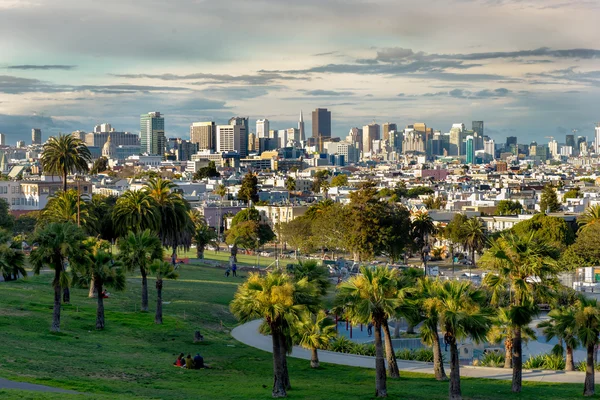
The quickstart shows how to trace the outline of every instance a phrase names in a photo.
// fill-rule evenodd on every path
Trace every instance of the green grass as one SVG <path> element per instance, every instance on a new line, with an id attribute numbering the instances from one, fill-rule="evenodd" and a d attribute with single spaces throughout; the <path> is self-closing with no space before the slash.
<path id="1" fill-rule="evenodd" d="M 227 251 L 223 250 L 218 252 L 210 250 L 205 250 L 204 257 L 209 260 L 219 261 L 224 265 L 228 265 L 230 254 L 229 249 Z M 239 265 L 250 266 L 256 266 L 257 259 L 256 255 L 249 255 L 238 253 L 237 257 Z M 191 249 L 188 251 L 178 251 L 178 258 L 189 258 L 193 259 L 196 258 L 196 249 Z M 259 265 L 263 267 L 267 267 L 275 262 L 275 258 L 259 256 Z M 280 265 L 284 265 L 295 262 L 295 260 L 285 259 L 280 259 Z"/>
<path id="2" fill-rule="evenodd" d="M 267 399 L 271 397 L 272 373 L 271 354 L 245 346 L 231 338 L 229 331 L 236 323 L 227 306 L 241 279 L 224 278 L 222 270 L 188 265 L 182 267 L 180 281 L 165 281 L 164 302 L 165 323 L 159 327 L 153 323 L 153 313 L 139 313 L 140 281 L 135 275 L 129 278 L 127 291 L 113 294 L 106 302 L 106 330 L 98 332 L 94 329 L 96 300 L 87 298 L 87 289 L 72 289 L 72 304 L 63 308 L 60 334 L 50 334 L 52 299 L 49 273 L 22 281 L 0 283 L 0 377 L 86 392 L 85 396 L 4 390 L 0 389 L 0 399 L 127 399 L 140 398 L 163 399 Z M 318 370 L 311 370 L 307 360 L 288 359 L 293 389 L 288 393 L 291 399 L 340 399 L 371 398 L 374 393 L 375 371 L 363 369 L 325 364 Z M 525 383 L 522 395 L 513 395 L 510 391 L 510 382 L 478 379 L 463 379 L 463 392 L 466 399 L 563 399 L 580 397 L 583 385 L 536 383 Z M 399 381 L 387 381 L 391 399 L 447 399 L 448 385 L 424 374 L 403 373 Z M 189 371 L 173 367 L 172 363 L 179 352 L 192 353 L 200 352 L 208 363 L 214 366 L 212 370 Z M 199 344 L 193 344 L 193 333 L 200 329 L 206 340 Z M 150 280 L 150 304 L 153 311 L 155 298 L 154 285 Z"/>

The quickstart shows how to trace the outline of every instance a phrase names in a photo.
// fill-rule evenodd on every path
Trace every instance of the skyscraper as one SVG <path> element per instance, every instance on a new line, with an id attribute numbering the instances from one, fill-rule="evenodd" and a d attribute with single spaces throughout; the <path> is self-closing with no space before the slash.
<path id="1" fill-rule="evenodd" d="M 394 130 L 390 130 L 388 133 L 388 141 L 391 148 L 395 151 L 399 153 L 402 153 L 403 132 Z"/>
<path id="2" fill-rule="evenodd" d="M 475 162 L 475 148 L 474 137 L 470 135 L 466 137 L 465 142 L 466 164 L 474 164 Z"/>
<path id="3" fill-rule="evenodd" d="M 302 110 L 300 113 L 300 116 L 298 124 L 298 128 L 300 132 L 300 141 L 303 142 L 306 140 L 305 132 L 305 128 Z"/>
<path id="4" fill-rule="evenodd" d="M 395 123 L 391 123 L 387 122 L 382 125 L 383 135 L 383 140 L 388 140 L 389 138 L 389 132 L 392 131 L 397 131 L 397 126 Z"/>
<path id="5" fill-rule="evenodd" d="M 256 121 L 256 137 L 259 138 L 264 138 L 268 137 L 270 128 L 269 125 L 269 120 L 267 119 L 260 119 Z"/>
<path id="6" fill-rule="evenodd" d="M 595 138 L 594 149 L 596 154 L 600 154 L 600 123 L 597 123 L 595 129 Z"/>
<path id="7" fill-rule="evenodd" d="M 464 124 L 460 123 L 454 123 L 450 131 L 450 144 L 449 155 L 455 155 L 459 156 L 464 155 L 465 151 L 464 143 L 465 139 L 465 128 Z"/>
<path id="8" fill-rule="evenodd" d="M 317 138 L 320 136 L 327 137 L 331 137 L 331 112 L 326 109 L 318 108 L 312 112 L 312 137 Z"/>
<path id="9" fill-rule="evenodd" d="M 141 114 L 140 119 L 140 132 L 141 152 L 151 155 L 164 155 L 166 144 L 164 128 L 164 116 L 159 112 L 150 112 L 146 114 Z"/>
<path id="10" fill-rule="evenodd" d="M 380 140 L 380 127 L 377 123 L 373 123 L 363 127 L 362 133 L 363 145 L 363 151 L 364 153 L 372 151 L 373 140 Z"/>
<path id="11" fill-rule="evenodd" d="M 220 153 L 236 151 L 242 157 L 246 157 L 248 154 L 248 136 L 246 132 L 246 128 L 241 124 L 236 125 L 221 125 L 217 126 L 216 143 L 216 151 Z"/>
<path id="12" fill-rule="evenodd" d="M 565 144 L 566 146 L 570 146 L 574 148 L 575 148 L 575 136 L 572 134 L 567 134 L 565 138 Z"/>
<path id="13" fill-rule="evenodd" d="M 511 148 L 511 146 L 517 146 L 517 137 L 513 136 L 508 136 L 506 139 L 506 148 L 507 150 Z"/>
<path id="14" fill-rule="evenodd" d="M 193 123 L 190 127 L 190 142 L 198 144 L 199 150 L 215 150 L 216 146 L 216 126 L 214 121 L 209 121 L 207 122 L 197 122 Z"/>
<path id="15" fill-rule="evenodd" d="M 5 134 L 1 133 L 0 134 L 0 146 L 5 146 L 6 144 L 6 138 Z"/>
<path id="16" fill-rule="evenodd" d="M 42 141 L 42 133 L 41 129 L 35 128 L 33 128 L 32 131 L 32 145 L 40 145 Z"/>
<path id="17" fill-rule="evenodd" d="M 483 140 L 484 134 L 484 121 L 472 121 L 472 128 L 475 144 L 475 150 L 480 150 L 484 148 Z"/>

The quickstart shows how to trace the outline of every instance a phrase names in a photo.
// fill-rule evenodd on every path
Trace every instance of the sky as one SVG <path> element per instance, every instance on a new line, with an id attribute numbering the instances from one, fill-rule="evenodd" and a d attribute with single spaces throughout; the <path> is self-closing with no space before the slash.
<path id="1" fill-rule="evenodd" d="M 94 125 L 107 122 L 120 131 L 139 132 L 139 114 L 155 111 L 164 113 L 166 136 L 188 138 L 190 123 L 211 120 L 224 124 L 232 115 L 249 116 L 251 128 L 259 118 L 269 118 L 272 130 L 295 127 L 302 109 L 308 136 L 311 132 L 310 114 L 317 106 L 332 111 L 332 135 L 344 137 L 351 127 L 392 121 L 402 127 L 418 121 L 446 133 L 454 123 L 463 122 L 469 129 L 473 120 L 485 120 L 485 133 L 500 143 L 508 136 L 517 136 L 520 143 L 547 142 L 551 136 L 560 142 L 573 130 L 592 141 L 595 125 L 600 119 L 600 0 L 587 0 L 145 0 L 0 0 L 0 132 L 7 134 L 7 143 L 31 139 L 31 127 L 42 128 L 44 139 L 59 132 L 92 131 Z"/>

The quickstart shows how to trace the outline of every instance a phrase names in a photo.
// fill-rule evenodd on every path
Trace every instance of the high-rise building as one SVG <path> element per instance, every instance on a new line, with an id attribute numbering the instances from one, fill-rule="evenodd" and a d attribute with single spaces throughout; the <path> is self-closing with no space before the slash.
<path id="1" fill-rule="evenodd" d="M 306 141 L 305 131 L 305 127 L 303 118 L 303 114 L 301 110 L 300 115 L 300 116 L 298 124 L 298 128 L 300 137 L 300 141 L 302 142 Z"/>
<path id="2" fill-rule="evenodd" d="M 296 141 L 294 142 L 300 143 L 300 130 L 296 128 L 291 128 L 287 129 L 287 135 L 288 141 L 291 140 Z"/>
<path id="3" fill-rule="evenodd" d="M 190 161 L 192 156 L 197 153 L 199 148 L 197 143 L 186 140 L 180 139 L 182 138 L 177 138 L 173 144 L 173 150 L 172 150 L 176 157 L 176 161 Z"/>
<path id="4" fill-rule="evenodd" d="M 347 163 L 355 163 L 359 161 L 360 153 L 358 149 L 353 145 L 347 142 L 344 141 L 340 142 L 332 142 L 326 143 L 325 147 L 328 154 L 335 154 L 342 155 Z"/>
<path id="5" fill-rule="evenodd" d="M 25 141 L 20 140 L 16 142 L 16 147 L 19 148 L 24 148 L 25 146 Z"/>
<path id="6" fill-rule="evenodd" d="M 197 122 L 193 123 L 190 127 L 190 141 L 197 144 L 200 150 L 216 150 L 216 126 L 214 121 L 209 121 L 207 122 Z"/>
<path id="7" fill-rule="evenodd" d="M 251 153 L 259 152 L 260 150 L 260 141 L 256 134 L 252 133 L 248 136 L 248 152 Z"/>
<path id="8" fill-rule="evenodd" d="M 248 136 L 246 132 L 246 128 L 241 124 L 236 125 L 217 125 L 216 144 L 216 151 L 219 153 L 236 151 L 242 158 L 247 156 L 248 152 Z"/>
<path id="9" fill-rule="evenodd" d="M 465 125 L 462 123 L 454 123 L 450 131 L 450 144 L 449 155 L 460 156 L 465 154 L 465 149 L 464 145 L 465 141 Z"/>
<path id="10" fill-rule="evenodd" d="M 318 108 L 312 112 L 312 138 L 318 138 L 319 136 L 326 137 L 331 137 L 331 112 L 326 109 Z"/>
<path id="11" fill-rule="evenodd" d="M 513 136 L 508 136 L 506 139 L 506 149 L 508 150 L 512 147 L 510 146 L 514 146 L 516 147 L 518 143 L 517 142 L 517 137 Z"/>
<path id="12" fill-rule="evenodd" d="M 0 134 L 0 146 L 5 146 L 6 144 L 6 138 L 5 134 L 1 133 Z"/>
<path id="13" fill-rule="evenodd" d="M 270 130 L 269 125 L 269 120 L 267 119 L 260 119 L 256 121 L 256 137 L 259 138 L 264 138 L 268 137 L 269 131 Z"/>
<path id="14" fill-rule="evenodd" d="M 565 138 L 565 144 L 566 146 L 570 146 L 574 148 L 575 148 L 575 136 L 572 134 L 567 134 Z"/>
<path id="15" fill-rule="evenodd" d="M 164 155 L 166 145 L 164 123 L 164 116 L 159 112 L 150 112 L 146 114 L 141 114 L 140 119 L 140 136 L 141 152 L 151 155 Z"/>
<path id="16" fill-rule="evenodd" d="M 35 128 L 33 128 L 32 131 L 32 145 L 40 145 L 42 142 L 42 133 L 41 129 Z"/>
<path id="17" fill-rule="evenodd" d="M 548 143 L 549 153 L 553 156 L 551 157 L 555 157 L 559 155 L 559 151 L 558 142 L 555 140 L 553 140 Z"/>
<path id="18" fill-rule="evenodd" d="M 411 128 L 407 128 L 404 132 L 403 138 L 402 151 L 404 154 L 411 153 L 425 153 L 425 144 L 424 137 L 422 133 L 418 132 Z"/>
<path id="19" fill-rule="evenodd" d="M 363 149 L 363 153 L 371 152 L 373 149 L 373 140 L 380 140 L 380 127 L 377 123 L 373 123 L 363 127 L 362 134 L 363 143 L 362 147 Z"/>
<path id="20" fill-rule="evenodd" d="M 597 123 L 596 127 L 595 128 L 595 137 L 594 150 L 596 154 L 600 154 L 600 123 Z"/>
<path id="21" fill-rule="evenodd" d="M 492 159 L 496 158 L 495 157 L 495 142 L 493 139 L 489 139 L 491 140 L 484 141 L 484 153 Z"/>
<path id="22" fill-rule="evenodd" d="M 140 139 L 138 135 L 133 133 L 125 132 L 116 132 L 111 132 L 91 133 L 83 134 L 83 139 L 85 143 L 88 147 L 95 147 L 102 148 L 107 141 L 109 136 L 110 136 L 112 142 L 116 147 L 123 146 L 140 146 Z M 71 135 L 75 136 L 75 132 Z M 78 136 L 81 137 L 81 132 Z"/>
<path id="23" fill-rule="evenodd" d="M 482 150 L 484 145 L 484 121 L 472 121 L 472 128 L 475 144 L 475 150 Z"/>
<path id="24" fill-rule="evenodd" d="M 359 151 L 359 152 L 362 151 L 362 129 L 360 128 L 354 127 L 352 128 L 351 128 L 347 137 L 346 136 L 346 141 L 354 145 Z"/>
<path id="25" fill-rule="evenodd" d="M 391 123 L 387 122 L 382 125 L 383 135 L 383 140 L 389 140 L 389 132 L 392 131 L 397 131 L 397 126 L 395 123 Z"/>
<path id="26" fill-rule="evenodd" d="M 473 136 L 470 135 L 466 137 L 465 142 L 466 164 L 474 164 L 475 162 L 475 141 Z"/>
<path id="27" fill-rule="evenodd" d="M 396 151 L 397 153 L 401 153 L 402 151 L 403 132 L 395 130 L 392 130 L 388 132 L 388 140 L 389 144 L 392 149 L 392 151 Z"/>

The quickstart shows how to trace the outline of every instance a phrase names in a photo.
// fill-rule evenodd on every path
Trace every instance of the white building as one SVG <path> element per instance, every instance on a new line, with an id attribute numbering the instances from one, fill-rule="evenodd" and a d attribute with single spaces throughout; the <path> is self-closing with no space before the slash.
<path id="1" fill-rule="evenodd" d="M 552 156 L 552 157 L 556 157 L 559 155 L 558 146 L 558 142 L 555 140 L 553 140 L 548 143 L 549 151 Z"/>
<path id="2" fill-rule="evenodd" d="M 256 137 L 259 138 L 265 138 L 269 137 L 269 132 L 270 128 L 268 119 L 260 119 L 256 121 Z"/>
<path id="3" fill-rule="evenodd" d="M 5 146 L 6 144 L 6 138 L 5 134 L 1 133 L 0 134 L 0 146 Z"/>
<path id="4" fill-rule="evenodd" d="M 596 154 L 600 154 L 600 123 L 598 123 L 595 128 L 595 150 Z"/>
<path id="5" fill-rule="evenodd" d="M 242 125 L 218 125 L 217 128 L 216 148 L 217 153 L 236 151 L 241 157 L 246 157 L 248 153 L 247 133 L 245 127 Z"/>
<path id="6" fill-rule="evenodd" d="M 326 149 L 328 154 L 336 154 L 343 155 L 346 163 L 354 163 L 359 162 L 360 152 L 353 144 L 346 142 L 331 142 L 326 144 Z"/>

